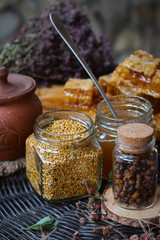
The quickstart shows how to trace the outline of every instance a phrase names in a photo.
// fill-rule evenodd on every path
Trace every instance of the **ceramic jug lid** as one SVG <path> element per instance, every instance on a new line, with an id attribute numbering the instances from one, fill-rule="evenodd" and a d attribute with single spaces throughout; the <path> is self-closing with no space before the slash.
<path id="1" fill-rule="evenodd" d="M 15 98 L 21 97 L 35 91 L 36 87 L 36 82 L 31 78 L 27 76 L 19 74 L 13 73 L 9 73 L 7 69 L 3 66 L 0 66 L 0 102 L 13 100 Z"/>

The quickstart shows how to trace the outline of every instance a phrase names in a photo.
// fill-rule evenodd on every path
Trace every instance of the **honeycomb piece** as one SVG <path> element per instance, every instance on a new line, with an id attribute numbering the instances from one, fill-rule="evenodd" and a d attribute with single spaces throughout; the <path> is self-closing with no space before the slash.
<path id="1" fill-rule="evenodd" d="M 129 95 L 138 95 L 145 94 L 156 98 L 160 98 L 160 59 L 156 58 L 155 58 L 151 55 L 141 50 L 135 51 L 132 55 L 125 59 L 125 61 L 117 66 L 113 73 L 109 83 L 116 88 L 121 92 L 124 94 Z"/>
<path id="2" fill-rule="evenodd" d="M 87 108 L 91 106 L 92 105 L 93 91 L 93 87 L 94 85 L 91 79 L 76 79 L 70 78 L 66 83 L 64 87 L 64 103 L 67 105 L 74 107 Z"/>
<path id="3" fill-rule="evenodd" d="M 156 123 L 156 141 L 160 141 L 160 114 L 155 114 L 154 117 L 155 115 Z"/>
<path id="4" fill-rule="evenodd" d="M 157 68 L 160 64 L 160 59 L 156 58 L 150 54 L 147 53 L 147 52 L 140 50 L 139 50 L 131 54 L 128 58 L 127 57 L 123 63 L 123 65 L 135 72 L 138 72 L 143 74 L 147 77 L 151 77 L 154 73 L 155 74 Z"/>
<path id="5" fill-rule="evenodd" d="M 110 75 L 106 75 L 99 77 L 98 81 L 100 85 L 104 91 L 107 95 L 108 96 L 110 97 L 111 96 L 123 94 L 123 92 L 121 91 L 113 85 L 109 83 L 111 82 L 109 81 L 112 81 L 112 74 L 108 74 Z"/>
<path id="6" fill-rule="evenodd" d="M 160 98 L 155 98 L 145 94 L 142 94 L 138 95 L 146 99 L 151 103 L 154 110 L 154 114 L 160 114 Z"/>

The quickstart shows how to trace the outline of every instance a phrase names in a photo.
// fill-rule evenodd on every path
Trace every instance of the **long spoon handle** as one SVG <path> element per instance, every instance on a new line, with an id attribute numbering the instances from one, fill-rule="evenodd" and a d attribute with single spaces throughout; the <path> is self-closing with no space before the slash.
<path id="1" fill-rule="evenodd" d="M 58 17 L 58 16 L 52 13 L 49 14 L 49 15 L 51 22 L 56 30 L 67 45 L 79 61 L 90 77 L 99 91 L 102 96 L 104 100 L 108 106 L 114 117 L 118 119 L 118 117 L 111 104 L 105 93 L 99 84 L 95 76 L 91 70 L 83 57 L 80 53 L 78 49 L 72 40 L 69 34 L 65 28 L 62 22 Z"/>

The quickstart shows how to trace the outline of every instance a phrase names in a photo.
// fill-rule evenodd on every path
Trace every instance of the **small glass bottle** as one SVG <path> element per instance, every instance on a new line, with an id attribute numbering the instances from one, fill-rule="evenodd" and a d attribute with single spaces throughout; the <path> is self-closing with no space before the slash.
<path id="1" fill-rule="evenodd" d="M 153 128 L 145 124 L 139 123 L 132 123 L 130 124 L 126 124 L 118 128 L 117 132 L 116 145 L 113 151 L 113 191 L 115 202 L 121 207 L 129 209 L 143 209 L 151 207 L 155 203 L 156 199 L 157 186 L 158 182 L 158 157 L 157 150 L 154 146 L 155 144 L 155 140 L 153 134 Z"/>
<path id="2" fill-rule="evenodd" d="M 34 129 L 34 133 L 26 140 L 26 174 L 31 184 L 38 194 L 42 196 L 45 199 L 54 201 L 58 201 L 62 199 L 67 199 L 83 197 L 88 194 L 85 184 L 83 184 L 84 179 L 88 181 L 88 187 L 92 188 L 96 191 L 100 188 L 102 173 L 102 150 L 98 142 L 95 138 L 94 127 L 92 119 L 87 115 L 75 111 L 61 110 L 57 110 L 48 112 L 41 115 L 37 118 Z M 73 124 L 76 124 L 76 133 L 70 130 Z M 67 134 L 61 131 L 63 123 L 66 131 L 70 131 Z M 54 128 L 54 132 L 50 131 L 53 123 L 55 123 Z M 79 127 L 84 130 L 77 133 Z"/>
<path id="3" fill-rule="evenodd" d="M 102 101 L 98 104 L 97 108 L 95 124 L 95 131 L 96 137 L 100 144 L 102 148 L 103 152 L 103 172 L 102 179 L 108 179 L 108 174 L 112 169 L 112 152 L 115 145 L 115 139 L 117 136 L 117 128 L 122 125 L 126 123 L 138 122 L 147 124 L 155 128 L 156 122 L 153 115 L 153 109 L 151 103 L 147 100 L 141 97 L 135 96 L 128 96 L 121 95 L 115 96 L 110 98 L 110 101 L 119 118 L 120 119 L 115 119 L 111 113 L 110 110 L 104 101 Z"/>

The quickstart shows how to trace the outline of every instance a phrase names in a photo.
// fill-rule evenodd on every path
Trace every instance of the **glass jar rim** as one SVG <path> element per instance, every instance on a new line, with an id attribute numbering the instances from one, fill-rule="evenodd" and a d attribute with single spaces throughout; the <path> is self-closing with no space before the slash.
<path id="1" fill-rule="evenodd" d="M 93 120 L 87 115 L 83 113 L 77 111 L 71 110 L 53 110 L 44 113 L 37 117 L 34 127 L 34 134 L 35 132 L 39 132 L 41 131 L 47 137 L 41 136 L 44 139 L 42 140 L 51 141 L 62 141 L 61 138 L 63 137 L 67 139 L 63 141 L 71 141 L 84 140 L 85 138 L 83 139 L 82 140 L 80 136 L 83 134 L 88 134 L 86 133 L 90 132 L 89 137 L 94 131 L 94 127 Z M 43 129 L 42 126 L 44 122 L 43 120 L 42 125 L 40 125 L 40 121 L 46 116 L 51 114 L 55 115 L 54 114 L 58 116 L 58 114 L 61 115 L 61 119 L 69 119 L 69 118 L 66 117 L 67 115 L 73 117 L 71 118 L 70 119 L 79 120 L 80 123 L 87 121 L 88 125 L 86 123 L 85 128 L 87 128 L 83 131 L 79 133 L 64 134 L 52 133 Z M 68 139 L 66 138 L 70 136 L 77 136 L 73 138 L 75 139 Z M 52 122 L 55 120 L 53 115 L 52 118 Z M 53 137 L 54 135 L 55 139 L 50 139 L 50 137 Z M 56 139 L 56 137 L 58 138 L 59 136 L 60 140 Z M 65 117 L 63 118 L 63 114 L 65 114 Z M 81 115 L 81 118 L 78 118 L 78 116 L 80 117 Z M 38 135 L 36 134 L 35 134 L 36 136 Z M 58 120 L 57 118 L 56 120 Z M 76 118 L 77 116 L 77 119 Z"/>
<path id="2" fill-rule="evenodd" d="M 117 96 L 112 96 L 110 99 L 111 104 L 114 106 L 114 102 L 111 101 L 114 100 L 119 99 L 123 100 L 127 99 L 136 100 L 134 101 L 138 100 L 142 102 L 142 103 L 146 105 L 147 109 L 147 111 L 145 112 L 140 116 L 130 118 L 130 120 L 134 120 L 139 118 L 143 116 L 147 116 L 148 114 L 149 111 L 150 115 L 152 115 L 153 109 L 151 104 L 148 100 L 144 98 L 139 96 L 125 95 L 115 95 Z M 103 103 L 104 105 L 105 101 L 103 100 L 99 102 L 97 106 L 97 112 L 100 118 L 106 120 L 111 120 L 113 122 L 120 122 L 118 123 L 128 120 L 128 118 L 122 118 L 124 119 L 118 118 L 119 119 L 112 117 L 108 116 L 103 114 L 100 109 Z M 109 111 L 109 108 L 108 107 L 106 104 L 106 109 L 108 108 Z M 110 110 L 108 113 L 110 114 Z M 143 106 L 144 108 L 144 105 Z"/>

